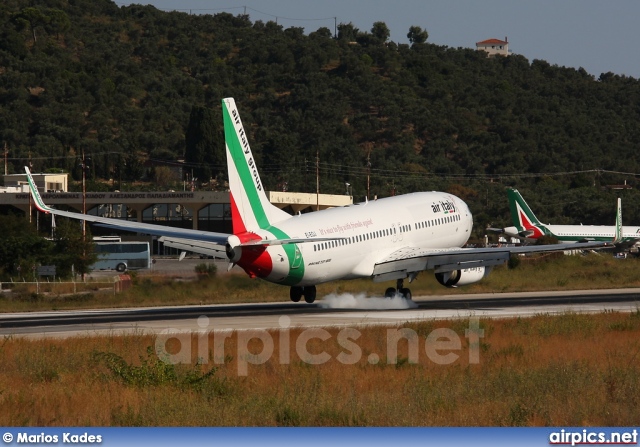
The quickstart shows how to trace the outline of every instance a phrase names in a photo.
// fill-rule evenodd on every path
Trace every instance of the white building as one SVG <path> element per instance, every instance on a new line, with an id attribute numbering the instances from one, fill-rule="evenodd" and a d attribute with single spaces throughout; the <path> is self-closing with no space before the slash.
<path id="1" fill-rule="evenodd" d="M 32 173 L 33 178 L 39 191 L 43 193 L 56 192 L 68 192 L 68 174 Z M 28 185 L 26 174 L 9 174 L 3 176 L 4 184 L 5 187 L 20 187 L 23 185 Z"/>
<path id="2" fill-rule="evenodd" d="M 479 51 L 483 51 L 487 52 L 489 57 L 497 55 L 509 56 L 508 41 L 506 36 L 504 41 L 497 39 L 490 39 L 479 42 L 476 42 L 476 49 Z"/>

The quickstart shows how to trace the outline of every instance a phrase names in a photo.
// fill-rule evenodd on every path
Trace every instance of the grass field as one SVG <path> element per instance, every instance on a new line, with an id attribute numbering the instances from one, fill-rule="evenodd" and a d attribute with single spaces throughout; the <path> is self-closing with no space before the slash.
<path id="1" fill-rule="evenodd" d="M 289 288 L 250 278 L 243 274 L 220 274 L 195 281 L 176 281 L 168 276 L 134 276 L 133 287 L 122 293 L 46 294 L 25 293 L 5 294 L 0 299 L 0 312 L 139 306 L 155 306 L 252 302 L 288 301 Z M 486 278 L 475 284 L 459 288 L 448 289 L 438 284 L 431 273 L 423 272 L 414 283 L 408 284 L 414 296 L 475 293 L 515 292 L 526 291 L 618 288 L 640 287 L 640 259 L 617 260 L 606 254 L 591 254 L 587 256 L 573 256 L 553 255 L 537 258 L 523 258 L 515 268 L 498 267 Z M 386 287 L 395 286 L 395 282 L 385 283 L 374 283 L 369 279 L 348 281 L 338 281 L 318 285 L 318 299 L 333 293 L 365 293 L 369 296 L 381 296 Z"/>
<path id="2" fill-rule="evenodd" d="M 194 335 L 182 348 L 174 338 L 162 347 L 174 355 L 190 348 L 189 363 L 172 365 L 156 353 L 158 339 L 148 335 L 36 340 L 6 337 L 0 343 L 0 425 L 9 426 L 462 426 L 600 426 L 635 425 L 640 418 L 640 310 L 630 314 L 608 312 L 596 315 L 569 314 L 558 316 L 541 315 L 531 318 L 480 321 L 484 335 L 477 344 L 464 337 L 469 321 L 430 321 L 404 324 L 400 327 L 349 328 L 361 335 L 345 346 L 340 328 L 327 329 L 326 339 L 312 338 L 301 352 L 297 343 L 309 333 L 297 327 L 286 333 L 269 332 L 274 350 L 262 364 L 258 354 L 265 352 L 266 342 L 235 333 L 225 340 L 223 356 L 215 352 L 217 333 L 201 339 Z M 0 303 L 2 311 L 95 307 L 108 307 L 275 301 L 287 300 L 288 289 L 238 275 L 224 275 L 191 282 L 177 282 L 165 277 L 134 277 L 135 286 L 120 294 L 107 293 L 59 295 L 3 294 Z M 498 268 L 482 282 L 461 289 L 445 289 L 426 273 L 411 285 L 414 295 L 547 290 L 590 289 L 640 286 L 637 259 L 615 260 L 608 256 L 553 257 L 523 262 L 514 269 Z M 319 297 L 335 292 L 364 292 L 377 297 L 387 285 L 364 281 L 334 282 L 319 287 Z M 452 355 L 454 362 L 446 364 L 432 356 L 434 330 L 447 328 L 457 342 L 436 351 L 440 355 Z M 415 339 L 389 344 L 390 334 L 401 330 L 415 335 Z M 320 354 L 329 357 L 318 365 L 309 363 Z M 350 363 L 339 360 L 349 353 Z M 389 349 L 398 346 L 397 356 Z"/>
<path id="3" fill-rule="evenodd" d="M 263 364 L 249 364 L 246 376 L 238 374 L 243 345 L 255 356 L 264 349 L 261 340 L 238 340 L 238 333 L 225 340 L 223 362 L 215 364 L 213 335 L 209 334 L 206 364 L 197 364 L 198 338 L 192 337 L 192 363 L 172 365 L 162 361 L 153 353 L 155 342 L 152 336 L 102 337 L 59 340 L 29 340 L 9 337 L 0 342 L 0 426 L 427 426 L 633 426 L 640 420 L 640 312 L 587 315 L 536 316 L 532 318 L 479 321 L 484 334 L 477 345 L 465 338 L 466 321 L 407 323 L 401 328 L 417 334 L 418 355 L 409 350 L 409 341 L 400 340 L 395 364 L 387 364 L 389 332 L 400 328 L 357 328 L 361 335 L 349 349 L 339 339 L 340 329 L 329 329 L 329 339 L 311 339 L 301 355 L 297 345 L 304 331 L 295 328 L 285 335 L 273 331 L 274 351 Z M 427 355 L 427 338 L 436 328 L 447 328 L 459 336 L 460 346 L 438 350 L 439 355 L 454 354 L 453 364 L 437 362 Z M 359 352 L 352 365 L 340 361 L 340 354 Z M 310 356 L 328 354 L 328 361 L 310 365 Z M 470 362 L 469 353 L 477 346 L 478 363 Z M 170 339 L 166 349 L 171 353 L 179 352 Z M 281 345 L 282 336 L 291 343 Z M 373 353 L 381 361 L 372 363 Z"/>

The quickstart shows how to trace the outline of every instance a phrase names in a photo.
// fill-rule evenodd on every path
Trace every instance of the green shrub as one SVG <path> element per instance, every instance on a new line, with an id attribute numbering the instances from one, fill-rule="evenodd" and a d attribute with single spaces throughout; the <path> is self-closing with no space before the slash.
<path id="1" fill-rule="evenodd" d="M 519 256 L 515 255 L 514 255 L 509 258 L 508 264 L 507 264 L 509 269 L 514 269 L 518 267 L 520 265 L 521 261 Z"/>
<path id="2" fill-rule="evenodd" d="M 204 276 L 213 277 L 216 275 L 217 271 L 217 266 L 214 264 L 200 263 L 195 266 L 195 270 L 196 274 Z"/>

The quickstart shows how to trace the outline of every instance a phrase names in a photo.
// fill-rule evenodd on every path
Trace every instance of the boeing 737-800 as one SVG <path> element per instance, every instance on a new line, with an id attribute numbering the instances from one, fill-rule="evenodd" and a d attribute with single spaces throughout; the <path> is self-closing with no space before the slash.
<path id="1" fill-rule="evenodd" d="M 466 203 L 456 196 L 443 192 L 419 192 L 293 216 L 272 205 L 267 198 L 234 99 L 228 98 L 222 100 L 233 231 L 232 235 L 118 220 L 58 210 L 48 207 L 42 200 L 27 168 L 30 189 L 37 207 L 42 212 L 93 222 L 98 225 L 183 240 L 197 253 L 200 246 L 204 252 L 214 246 L 223 246 L 230 262 L 243 268 L 248 275 L 290 287 L 290 299 L 296 303 L 303 297 L 310 304 L 316 299 L 316 284 L 340 279 L 371 278 L 375 281 L 396 280 L 396 287 L 387 288 L 384 296 L 402 295 L 410 300 L 412 292 L 404 286 L 404 278 L 412 282 L 421 271 L 433 270 L 439 283 L 448 287 L 470 284 L 481 280 L 493 266 L 505 263 L 512 254 L 575 249 L 575 245 L 553 245 L 530 247 L 488 248 L 462 248 L 470 236 L 473 222 L 471 213 Z M 584 249 L 607 245 L 603 243 L 584 243 Z"/>
<path id="2" fill-rule="evenodd" d="M 621 198 L 617 199 L 616 220 L 615 225 L 566 225 L 544 224 L 540 222 L 517 189 L 508 188 L 507 192 L 512 220 L 514 226 L 501 229 L 496 229 L 511 237 L 533 240 L 545 235 L 554 237 L 560 241 L 568 243 L 579 242 L 605 241 L 610 242 L 615 238 L 617 247 L 631 247 L 640 240 L 640 227 L 622 226 Z"/>

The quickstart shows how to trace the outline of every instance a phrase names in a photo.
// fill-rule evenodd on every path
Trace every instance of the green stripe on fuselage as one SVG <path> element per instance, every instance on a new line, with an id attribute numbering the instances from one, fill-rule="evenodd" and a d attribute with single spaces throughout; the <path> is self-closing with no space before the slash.
<path id="1" fill-rule="evenodd" d="M 222 103 L 225 137 L 234 166 L 235 166 L 243 188 L 246 194 L 253 213 L 260 229 L 270 232 L 278 239 L 288 239 L 289 237 L 285 232 L 271 225 L 261 202 L 259 193 L 255 185 L 252 171 L 247 162 L 242 145 L 235 130 L 234 120 L 226 106 L 224 100 Z M 292 268 L 295 257 L 296 249 L 295 244 L 286 244 L 282 246 L 287 256 L 289 267 L 289 271 L 287 277 L 280 283 L 288 285 L 294 285 L 298 283 L 302 280 L 304 273 L 304 261 L 300 262 L 300 267 L 295 269 Z M 238 196 L 237 200 L 242 200 Z"/>

